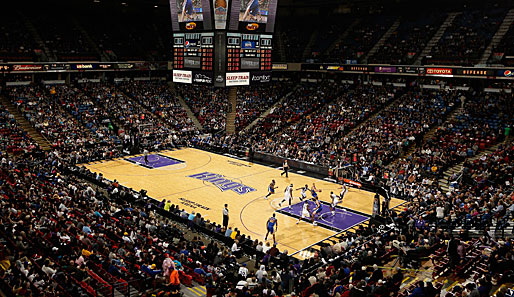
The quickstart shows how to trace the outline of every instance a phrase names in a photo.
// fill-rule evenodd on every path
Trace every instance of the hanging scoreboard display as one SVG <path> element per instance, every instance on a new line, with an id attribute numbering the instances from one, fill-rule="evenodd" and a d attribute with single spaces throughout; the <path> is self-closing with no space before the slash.
<path id="1" fill-rule="evenodd" d="M 227 35 L 227 71 L 252 70 L 271 71 L 271 48 L 272 35 L 258 34 L 249 34 L 233 33 L 229 32 Z"/>
<path id="2" fill-rule="evenodd" d="M 174 58 L 173 63 L 174 69 L 196 69 L 206 71 L 213 71 L 213 61 L 214 33 L 210 32 L 205 33 L 177 33 L 173 34 L 174 43 L 173 48 Z"/>
<path id="3" fill-rule="evenodd" d="M 277 4 L 277 0 L 170 0 L 171 19 L 173 30 L 173 81 L 183 83 L 193 83 L 212 84 L 218 87 L 264 83 L 271 81 L 271 63 L 272 41 Z"/>

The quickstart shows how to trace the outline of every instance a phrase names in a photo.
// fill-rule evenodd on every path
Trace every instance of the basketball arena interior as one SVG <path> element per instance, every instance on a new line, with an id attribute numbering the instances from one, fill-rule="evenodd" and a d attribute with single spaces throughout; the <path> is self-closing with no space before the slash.
<path id="1" fill-rule="evenodd" d="M 408 1 L 402 0 L 62 0 L 1 2 L 0 17 L 0 297 L 200 297 L 204 296 L 435 297 L 514 297 L 514 147 L 512 133 L 514 114 L 514 2 L 501 0 Z"/>

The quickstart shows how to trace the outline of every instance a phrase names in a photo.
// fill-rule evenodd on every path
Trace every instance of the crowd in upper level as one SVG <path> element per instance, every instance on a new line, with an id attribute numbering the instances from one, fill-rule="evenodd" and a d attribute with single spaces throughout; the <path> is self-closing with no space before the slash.
<path id="1" fill-rule="evenodd" d="M 278 20 L 273 45 L 273 62 L 285 62 L 371 63 L 411 65 L 418 60 L 425 64 L 471 66 L 481 62 L 485 53 L 485 63 L 512 65 L 512 25 L 506 27 L 506 32 L 491 50 L 490 54 L 486 51 L 512 7 L 507 5 L 494 5 L 484 8 L 475 6 L 441 12 L 432 10 L 407 12 L 384 11 L 367 14 L 363 12 L 322 17 L 310 16 L 311 22 L 305 24 L 300 18 L 287 16 Z M 169 47 L 172 41 L 171 34 L 167 33 L 171 25 L 163 18 L 144 14 L 137 17 L 127 13 L 101 11 L 98 18 L 98 12 L 85 12 L 76 16 L 63 15 L 58 18 L 47 19 L 41 11 L 22 10 L 22 19 L 9 10 L 0 19 L 1 32 L 0 37 L 0 61 L 5 62 L 27 61 L 32 62 L 67 61 L 163 61 L 171 59 Z M 98 19 L 94 22 L 89 22 L 93 17 Z"/>

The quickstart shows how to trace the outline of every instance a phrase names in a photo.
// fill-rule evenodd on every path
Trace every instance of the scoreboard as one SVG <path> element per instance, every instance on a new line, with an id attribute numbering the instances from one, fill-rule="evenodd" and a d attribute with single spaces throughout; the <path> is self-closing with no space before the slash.
<path id="1" fill-rule="evenodd" d="M 219 87 L 265 83 L 270 81 L 272 67 L 271 58 L 273 34 L 277 4 L 277 0 L 170 0 L 170 7 L 173 32 L 173 81 L 181 83 L 200 83 L 213 85 Z"/>
<path id="2" fill-rule="evenodd" d="M 204 71 L 213 71 L 213 62 L 214 58 L 213 54 L 214 40 L 214 33 L 210 32 L 205 33 L 177 33 L 173 34 L 173 42 L 174 40 L 173 51 L 174 56 L 173 63 L 174 69 L 196 69 Z"/>
<path id="3" fill-rule="evenodd" d="M 256 34 L 229 33 L 227 35 L 227 71 L 252 70 L 271 71 L 271 52 L 272 48 L 271 45 L 272 35 Z"/>

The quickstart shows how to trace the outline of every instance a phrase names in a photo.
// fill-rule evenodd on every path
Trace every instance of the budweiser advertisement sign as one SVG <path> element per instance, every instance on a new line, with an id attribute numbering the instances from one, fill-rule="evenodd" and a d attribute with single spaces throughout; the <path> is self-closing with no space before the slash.
<path id="1" fill-rule="evenodd" d="M 433 75 L 452 75 L 452 69 L 450 68 L 426 68 L 426 74 Z"/>
<path id="2" fill-rule="evenodd" d="M 29 64 L 25 65 L 13 65 L 12 67 L 12 71 L 39 71 L 43 70 L 43 65 L 40 65 Z"/>

